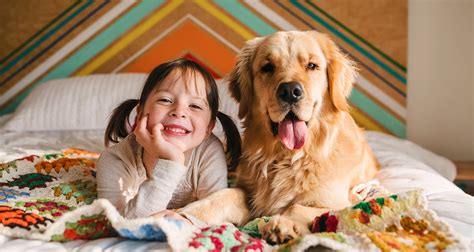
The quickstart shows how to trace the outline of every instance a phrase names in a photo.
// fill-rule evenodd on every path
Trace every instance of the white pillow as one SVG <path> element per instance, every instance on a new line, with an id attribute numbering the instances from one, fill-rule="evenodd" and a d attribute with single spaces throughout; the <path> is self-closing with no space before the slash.
<path id="1" fill-rule="evenodd" d="M 369 144 L 381 165 L 387 167 L 387 166 L 401 168 L 411 168 L 415 167 L 418 169 L 440 174 L 450 181 L 454 181 L 456 174 L 456 166 L 452 161 L 442 156 L 436 154 L 420 146 L 413 142 L 386 134 L 373 131 L 366 131 L 367 140 Z M 439 189 L 439 185 L 434 186 L 434 187 Z M 453 186 L 455 184 L 449 183 Z"/>
<path id="2" fill-rule="evenodd" d="M 101 74 L 53 80 L 38 86 L 20 105 L 13 114 L 8 116 L 2 130 L 15 131 L 41 131 L 105 129 L 113 109 L 127 99 L 138 98 L 147 76 L 146 74 L 129 74 Z M 226 83 L 222 80 L 217 80 L 220 100 L 219 111 L 223 112 L 232 117 L 241 131 L 237 116 L 238 110 L 238 104 L 229 96 Z M 217 136 L 223 137 L 224 133 L 218 122 L 214 132 Z"/>
<path id="3" fill-rule="evenodd" d="M 46 82 L 38 87 L 23 101 L 3 127 L 4 130 L 17 131 L 73 130 L 96 129 L 105 129 L 110 115 L 114 108 L 127 99 L 133 98 L 137 99 L 146 79 L 147 74 L 103 74 L 54 80 Z"/>

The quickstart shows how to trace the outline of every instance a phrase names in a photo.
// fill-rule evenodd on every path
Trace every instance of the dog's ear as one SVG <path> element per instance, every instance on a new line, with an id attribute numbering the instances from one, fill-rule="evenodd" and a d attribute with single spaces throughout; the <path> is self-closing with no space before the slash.
<path id="1" fill-rule="evenodd" d="M 330 97 L 335 107 L 340 110 L 348 111 L 350 107 L 347 99 L 351 92 L 353 84 L 357 75 L 355 63 L 342 53 L 340 48 L 325 34 L 317 33 L 318 41 L 326 57 L 328 63 L 327 70 Z"/>
<path id="2" fill-rule="evenodd" d="M 231 72 L 227 78 L 229 86 L 229 90 L 231 95 L 239 104 L 239 111 L 238 115 L 241 120 L 248 114 L 252 102 L 254 97 L 253 91 L 253 87 L 252 60 L 255 50 L 258 46 L 263 41 L 264 37 L 259 37 L 248 41 L 246 43 L 237 56 L 237 60 L 236 64 Z"/>

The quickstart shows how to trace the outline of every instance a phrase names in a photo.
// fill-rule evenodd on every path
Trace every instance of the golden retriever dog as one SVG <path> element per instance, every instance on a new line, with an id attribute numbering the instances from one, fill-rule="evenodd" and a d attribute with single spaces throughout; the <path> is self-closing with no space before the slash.
<path id="1" fill-rule="evenodd" d="M 379 167 L 366 141 L 364 134 L 348 112 L 350 108 L 347 99 L 350 94 L 356 75 L 354 64 L 348 59 L 328 36 L 315 31 L 291 31 L 277 33 L 248 41 L 239 54 L 236 65 L 228 78 L 230 94 L 239 104 L 239 118 L 243 120 L 244 129 L 241 161 L 236 171 L 238 188 L 226 189 L 217 192 L 205 199 L 192 203 L 180 211 L 192 214 L 212 224 L 227 221 L 243 225 L 250 218 L 273 215 L 270 222 L 258 227 L 263 237 L 272 242 L 280 243 L 310 232 L 309 225 L 315 217 L 329 210 L 340 209 L 351 205 L 350 192 L 352 187 L 372 179 Z"/>

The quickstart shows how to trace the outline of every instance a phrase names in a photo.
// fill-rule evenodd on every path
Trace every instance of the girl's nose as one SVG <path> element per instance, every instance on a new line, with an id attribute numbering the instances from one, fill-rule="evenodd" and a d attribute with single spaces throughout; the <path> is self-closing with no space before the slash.
<path id="1" fill-rule="evenodd" d="M 186 116 L 185 110 L 180 106 L 178 105 L 174 107 L 170 112 L 170 116 L 182 118 L 185 118 Z"/>

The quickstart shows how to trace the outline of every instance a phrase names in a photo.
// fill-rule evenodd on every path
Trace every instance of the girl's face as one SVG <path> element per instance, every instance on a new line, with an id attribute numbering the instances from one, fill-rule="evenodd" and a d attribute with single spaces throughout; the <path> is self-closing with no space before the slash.
<path id="1" fill-rule="evenodd" d="M 159 122 L 163 124 L 164 128 L 162 134 L 165 140 L 176 145 L 184 152 L 191 150 L 196 147 L 206 138 L 211 134 L 214 123 L 211 124 L 211 111 L 207 102 L 206 83 L 200 74 L 187 74 L 184 79 L 180 70 L 175 70 L 168 75 L 162 82 L 148 97 L 140 114 L 143 116 L 149 114 L 147 128 L 150 132 L 153 127 Z"/>

